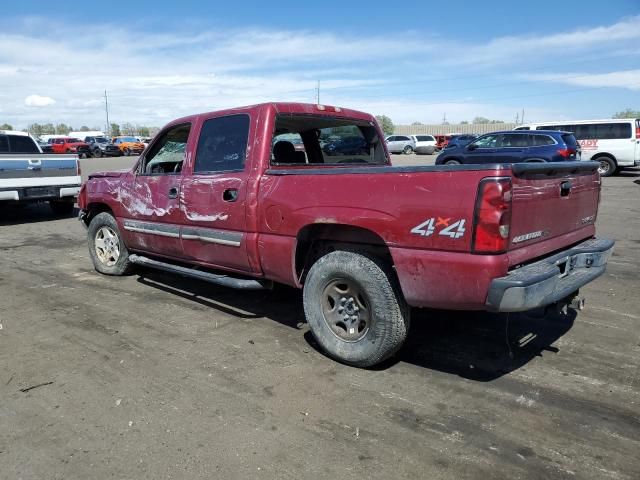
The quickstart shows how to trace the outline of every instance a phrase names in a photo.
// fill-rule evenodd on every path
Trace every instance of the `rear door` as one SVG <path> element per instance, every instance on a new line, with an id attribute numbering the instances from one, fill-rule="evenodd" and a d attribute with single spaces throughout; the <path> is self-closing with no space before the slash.
<path id="1" fill-rule="evenodd" d="M 182 243 L 186 257 L 215 267 L 221 267 L 242 272 L 251 272 L 247 251 L 246 217 L 245 210 L 248 199 L 248 187 L 249 169 L 245 168 L 249 133 L 254 120 L 246 113 L 207 117 L 199 122 L 199 136 L 196 150 L 182 184 L 181 200 L 182 204 L 181 213 L 183 226 L 181 231 Z"/>
<path id="2" fill-rule="evenodd" d="M 523 161 L 529 146 L 528 139 L 528 135 L 524 133 L 507 133 L 501 135 L 498 141 L 498 147 L 496 150 L 496 161 L 503 163 L 514 163 Z"/>
<path id="3" fill-rule="evenodd" d="M 169 126 L 157 136 L 145 155 L 141 157 L 135 174 L 131 174 L 128 180 L 121 185 L 120 198 L 124 211 L 123 226 L 130 248 L 168 257 L 182 257 L 182 248 L 180 240 L 180 185 L 182 177 L 182 169 L 189 145 L 190 123 Z"/>

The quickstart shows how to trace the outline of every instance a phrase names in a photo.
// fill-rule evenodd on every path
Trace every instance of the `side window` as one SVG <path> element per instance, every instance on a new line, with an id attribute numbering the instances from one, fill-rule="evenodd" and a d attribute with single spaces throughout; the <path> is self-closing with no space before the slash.
<path id="1" fill-rule="evenodd" d="M 552 145 L 556 142 L 550 137 L 546 135 L 532 135 L 531 141 L 531 145 L 534 146 L 541 146 Z"/>
<path id="2" fill-rule="evenodd" d="M 204 122 L 201 131 L 195 160 L 194 173 L 240 170 L 244 168 L 249 131 L 250 116 L 244 114 L 209 119 Z"/>
<path id="3" fill-rule="evenodd" d="M 191 124 L 184 124 L 173 127 L 162 133 L 144 158 L 139 171 L 144 174 L 159 175 L 177 173 L 181 172 L 188 139 L 191 126 Z"/>
<path id="4" fill-rule="evenodd" d="M 391 136 L 387 138 L 387 142 L 391 142 L 396 141 L 397 137 L 395 136 Z"/>
<path id="5" fill-rule="evenodd" d="M 530 130 L 530 127 L 526 126 L 527 127 L 518 127 L 514 129 L 516 130 Z"/>
<path id="6" fill-rule="evenodd" d="M 25 136 L 11 135 L 9 137 L 10 145 L 10 149 L 12 153 L 25 154 L 36 153 L 40 153 L 34 141 L 31 137 Z"/>
<path id="7" fill-rule="evenodd" d="M 483 137 L 482 137 L 475 141 L 472 145 L 476 146 L 478 148 L 495 148 L 497 144 L 498 135 L 488 135 Z"/>
<path id="8" fill-rule="evenodd" d="M 305 151 L 305 147 L 301 135 L 298 133 L 284 133 L 279 135 L 274 135 L 272 142 L 272 150 L 271 161 L 275 164 L 303 164 L 307 163 L 307 159 Z M 331 142 L 328 140 L 322 142 L 322 145 L 327 145 Z"/>
<path id="9" fill-rule="evenodd" d="M 0 135 L 0 153 L 8 153 L 9 149 L 7 136 L 5 135 Z"/>
<path id="10" fill-rule="evenodd" d="M 501 147 L 522 148 L 528 146 L 528 134 L 504 134 Z"/>

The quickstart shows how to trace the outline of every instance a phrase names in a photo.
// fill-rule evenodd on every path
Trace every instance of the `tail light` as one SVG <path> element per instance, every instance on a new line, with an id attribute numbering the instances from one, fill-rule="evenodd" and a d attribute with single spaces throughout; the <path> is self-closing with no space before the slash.
<path id="1" fill-rule="evenodd" d="M 77 176 L 81 176 L 81 166 L 79 158 L 77 161 Z"/>
<path id="2" fill-rule="evenodd" d="M 472 244 L 472 251 L 479 253 L 500 253 L 507 250 L 511 218 L 512 202 L 512 186 L 510 177 L 492 177 L 483 179 L 480 183 L 476 200 L 474 216 L 474 224 Z"/>
<path id="3" fill-rule="evenodd" d="M 568 149 L 558 149 L 558 154 L 564 158 L 568 158 L 572 155 L 575 155 L 576 153 L 576 149 L 572 149 L 566 148 Z"/>

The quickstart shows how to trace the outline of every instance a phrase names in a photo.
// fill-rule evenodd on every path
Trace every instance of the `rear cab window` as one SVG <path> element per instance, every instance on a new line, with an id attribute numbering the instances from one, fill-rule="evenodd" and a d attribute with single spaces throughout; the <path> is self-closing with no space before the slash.
<path id="1" fill-rule="evenodd" d="M 384 139 L 380 138 L 373 122 L 313 115 L 297 115 L 277 115 L 272 143 L 271 164 L 276 165 L 343 165 L 354 164 L 385 165 L 390 164 L 383 146 Z"/>
<path id="2" fill-rule="evenodd" d="M 240 171 L 244 169 L 249 132 L 250 118 L 248 114 L 238 114 L 208 119 L 204 122 L 199 137 L 194 167 L 194 174 L 229 171 Z"/>
<path id="3" fill-rule="evenodd" d="M 40 151 L 37 146 L 35 142 L 32 138 L 28 136 L 16 135 L 9 135 L 9 146 L 11 153 L 23 154 L 40 153 Z"/>

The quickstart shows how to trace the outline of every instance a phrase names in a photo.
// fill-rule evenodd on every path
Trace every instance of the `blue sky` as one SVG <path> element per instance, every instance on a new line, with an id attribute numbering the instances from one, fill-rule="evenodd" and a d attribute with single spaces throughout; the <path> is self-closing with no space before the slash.
<path id="1" fill-rule="evenodd" d="M 320 80 L 322 102 L 390 116 L 397 123 L 437 123 L 445 116 L 451 123 L 479 116 L 510 121 L 524 109 L 526 121 L 579 118 L 603 118 L 625 108 L 640 109 L 640 0 L 501 2 L 455 2 L 456 9 L 447 2 L 303 2 L 162 2 L 135 2 L 110 1 L 107 8 L 84 2 L 12 2 L 3 7 L 0 29 L 0 120 L 22 128 L 33 122 L 63 122 L 73 125 L 105 126 L 102 92 L 109 91 L 111 121 L 160 126 L 173 118 L 191 113 L 272 100 L 314 102 L 316 83 Z"/>

